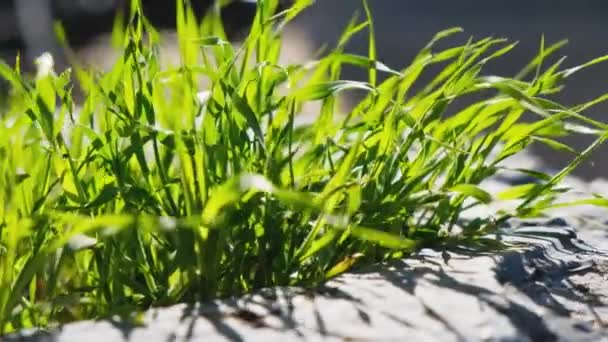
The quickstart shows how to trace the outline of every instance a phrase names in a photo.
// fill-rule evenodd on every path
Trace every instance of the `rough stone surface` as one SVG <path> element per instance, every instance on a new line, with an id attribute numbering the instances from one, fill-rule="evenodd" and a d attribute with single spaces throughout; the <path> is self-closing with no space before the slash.
<path id="1" fill-rule="evenodd" d="M 423 251 L 415 258 L 371 267 L 362 271 L 341 276 L 316 291 L 287 288 L 269 289 L 250 296 L 193 306 L 181 305 L 146 312 L 143 326 L 132 326 L 117 321 L 85 322 L 70 324 L 52 333 L 23 334 L 7 340 L 50 341 L 162 341 L 185 340 L 226 341 L 253 340 L 277 341 L 282 340 L 370 340 L 469 341 L 493 340 L 516 341 L 591 341 L 608 340 L 604 330 L 608 317 L 608 291 L 603 273 L 608 269 L 608 259 L 599 251 L 587 251 L 548 240 L 527 248 L 495 255 L 470 255 L 452 252 L 448 264 L 444 262 L 440 252 Z"/>

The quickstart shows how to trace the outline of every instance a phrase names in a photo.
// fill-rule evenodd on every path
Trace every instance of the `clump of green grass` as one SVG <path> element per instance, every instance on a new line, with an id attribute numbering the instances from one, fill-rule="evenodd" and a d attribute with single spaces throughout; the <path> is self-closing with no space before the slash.
<path id="1" fill-rule="evenodd" d="M 115 26 L 114 40 L 125 52 L 109 72 L 98 73 L 75 65 L 73 69 L 55 76 L 41 64 L 36 78 L 23 77 L 19 69 L 0 64 L 0 74 L 11 83 L 12 93 L 0 117 L 0 329 L 4 332 L 25 328 L 126 313 L 149 307 L 239 294 L 274 285 L 315 285 L 352 267 L 357 262 L 367 263 L 406 256 L 422 247 L 458 243 L 476 247 L 495 246 L 485 235 L 509 217 L 537 215 L 554 204 L 560 181 L 608 136 L 607 126 L 579 114 L 607 97 L 569 108 L 548 99 L 572 73 L 607 59 L 599 58 L 581 66 L 560 70 L 560 62 L 544 67 L 544 61 L 560 44 L 547 47 L 515 78 L 484 76 L 483 65 L 509 52 L 515 45 L 500 39 L 469 40 L 466 44 L 438 51 L 434 44 L 460 30 L 439 32 L 406 69 L 395 70 L 377 61 L 369 10 L 363 21 L 352 19 L 337 47 L 318 60 L 305 65 L 280 65 L 281 28 L 313 1 L 299 0 L 288 10 L 276 14 L 277 0 L 260 1 L 250 34 L 238 49 L 227 42 L 216 8 L 198 24 L 188 6 L 177 0 L 181 66 L 162 69 L 159 63 L 158 34 L 144 18 L 135 0 L 127 27 Z M 554 177 L 532 170 L 521 170 L 539 178 L 537 183 L 517 186 L 501 194 L 489 194 L 478 185 L 504 168 L 500 164 L 535 141 L 572 152 L 555 137 L 572 132 L 591 132 L 599 138 Z M 463 223 L 459 217 L 465 209 L 501 199 L 519 199 L 517 208 Z M 346 116 L 336 115 L 340 92 L 365 89 L 367 96 Z M 344 52 L 349 38 L 369 31 L 370 54 L 360 57 Z M 353 65 L 369 70 L 368 82 L 343 81 L 339 76 L 343 65 Z M 304 104 L 314 101 L 321 105 L 317 120 L 310 124 L 294 124 Z M 412 85 L 428 67 L 439 64 L 444 67 L 425 87 L 413 92 Z M 448 117 L 453 102 L 476 93 L 485 96 Z M 86 96 L 78 110 L 72 96 L 72 77 L 76 77 Z M 528 112 L 538 115 L 538 121 L 524 122 L 519 119 Z M 597 196 L 586 202 L 606 206 L 607 200 Z M 443 234 L 457 224 L 463 228 L 459 234 Z M 203 90 L 199 85 L 203 80 L 210 85 Z"/>

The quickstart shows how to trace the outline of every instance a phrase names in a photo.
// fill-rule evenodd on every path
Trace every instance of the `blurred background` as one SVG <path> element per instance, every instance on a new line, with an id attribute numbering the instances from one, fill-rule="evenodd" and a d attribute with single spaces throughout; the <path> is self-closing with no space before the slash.
<path id="1" fill-rule="evenodd" d="M 470 37 L 483 38 L 487 36 L 504 37 L 520 43 L 513 51 L 487 66 L 486 72 L 506 76 L 514 76 L 538 52 L 541 36 L 545 35 L 547 45 L 567 38 L 570 43 L 554 57 L 568 56 L 564 67 L 573 66 L 608 53 L 608 0 L 519 0 L 499 1 L 477 0 L 427 0 L 423 1 L 393 0 L 368 0 L 375 22 L 379 60 L 393 68 L 399 69 L 409 64 L 419 49 L 438 31 L 458 25 L 466 31 L 447 42 L 462 44 Z M 54 19 L 63 21 L 70 41 L 83 57 L 93 64 L 107 65 L 109 58 L 105 56 L 107 41 L 99 38 L 110 31 L 115 11 L 121 0 L 0 0 L 0 55 L 11 61 L 17 49 L 22 50 L 30 60 L 44 51 L 52 51 L 58 56 L 62 54 L 53 39 L 51 26 Z M 333 46 L 353 14 L 358 11 L 362 19 L 364 13 L 360 0 L 319 0 L 287 29 L 287 61 L 301 61 L 312 57 L 323 46 Z M 568 105 L 583 103 L 608 92 L 608 62 L 586 70 L 569 79 L 567 86 L 557 99 Z M 232 36 L 236 36 L 245 29 L 253 16 L 255 5 L 249 0 L 232 4 L 222 13 Z M 175 6 L 173 0 L 143 0 L 146 12 L 155 24 L 170 31 L 174 24 Z M 576 174 L 587 178 L 608 177 L 608 146 L 604 146 L 576 170 Z M 534 145 L 534 150 L 546 163 L 549 168 L 560 168 L 574 157 Z M 608 104 L 601 104 L 584 113 L 597 120 L 608 122 Z M 367 48 L 366 34 L 360 34 L 349 46 L 350 52 L 366 54 Z M 576 136 L 563 140 L 580 151 L 594 140 L 589 136 Z M 344 79 L 365 79 L 365 70 L 345 69 L 343 75 Z M 212 1 L 193 0 L 196 9 L 202 15 Z M 356 93 L 350 101 L 356 101 Z"/>
<path id="2" fill-rule="evenodd" d="M 463 44 L 471 36 L 478 39 L 490 36 L 507 38 L 512 41 L 519 41 L 519 45 L 512 51 L 487 66 L 486 72 L 503 76 L 513 76 L 538 53 L 541 38 L 544 33 L 547 45 L 566 38 L 569 42 L 551 61 L 567 55 L 564 67 L 571 67 L 600 56 L 608 54 L 608 0 L 519 0 L 499 1 L 477 0 L 426 0 L 422 1 L 394 0 L 368 0 L 376 30 L 378 58 L 392 68 L 400 68 L 409 64 L 418 51 L 440 30 L 456 26 L 462 27 L 465 31 L 451 39 L 450 43 Z M 360 0 L 320 0 L 297 21 L 298 28 L 306 33 L 311 45 L 316 48 L 326 44 L 333 45 L 352 16 L 357 11 L 361 18 L 365 13 Z M 564 104 L 573 105 L 588 101 L 608 92 L 608 62 L 580 72 L 569 79 L 566 87 L 556 98 Z M 608 177 L 608 145 L 604 145 L 575 170 L 575 174 L 587 178 Z M 533 145 L 533 152 L 542 158 L 549 169 L 562 168 L 574 157 L 542 146 Z M 608 123 L 608 102 L 589 109 L 584 115 Z M 594 140 L 592 136 L 577 135 L 562 140 L 580 151 L 586 147 Z M 366 34 L 358 35 L 350 47 L 354 53 L 367 54 Z M 349 79 L 365 79 L 366 71 L 346 69 L 343 76 Z"/>

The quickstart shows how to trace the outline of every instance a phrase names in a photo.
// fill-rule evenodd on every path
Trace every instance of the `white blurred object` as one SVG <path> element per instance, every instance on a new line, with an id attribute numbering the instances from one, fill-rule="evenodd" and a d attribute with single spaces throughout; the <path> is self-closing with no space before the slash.
<path id="1" fill-rule="evenodd" d="M 52 53 L 46 52 L 36 58 L 35 62 L 37 69 L 37 79 L 39 79 L 47 76 L 54 75 L 54 59 Z"/>
<path id="2" fill-rule="evenodd" d="M 209 91 L 201 91 L 197 93 L 197 99 L 201 105 L 205 105 L 207 103 L 211 96 L 211 92 Z"/>

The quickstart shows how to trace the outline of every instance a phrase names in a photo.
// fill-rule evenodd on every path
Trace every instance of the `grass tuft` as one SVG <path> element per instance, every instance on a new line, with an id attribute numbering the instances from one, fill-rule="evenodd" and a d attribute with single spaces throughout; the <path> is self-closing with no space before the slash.
<path id="1" fill-rule="evenodd" d="M 48 54 L 39 59 L 37 76 L 32 77 L 1 63 L 0 74 L 11 86 L 11 93 L 0 113 L 0 330 L 4 333 L 30 327 L 44 327 L 76 320 L 124 314 L 154 306 L 240 294 L 275 285 L 314 286 L 359 264 L 404 257 L 423 247 L 453 245 L 496 246 L 483 236 L 510 217 L 540 215 L 547 208 L 573 204 L 608 205 L 608 199 L 596 197 L 574 203 L 554 203 L 562 179 L 608 137 L 608 125 L 584 117 L 581 113 L 607 96 L 571 108 L 548 100 L 572 74 L 607 59 L 598 58 L 580 66 L 562 70 L 559 63 L 546 66 L 547 60 L 563 43 L 546 47 L 543 39 L 539 54 L 513 78 L 485 75 L 484 65 L 507 54 L 515 45 L 501 39 L 470 40 L 464 45 L 438 49 L 436 43 L 462 30 L 452 29 L 438 33 L 407 67 L 397 71 L 377 60 L 371 15 L 367 7 L 364 21 L 352 20 L 335 49 L 306 65 L 280 65 L 282 28 L 313 1 L 299 0 L 289 9 L 277 13 L 278 0 L 261 0 L 248 37 L 237 47 L 227 42 L 217 4 L 201 22 L 197 21 L 187 2 L 177 0 L 177 26 L 181 63 L 175 67 L 160 64 L 159 35 L 141 13 L 139 1 L 133 0 L 127 27 L 116 21 L 112 42 L 124 51 L 110 71 L 98 72 L 73 63 L 73 68 L 55 75 Z M 539 179 L 535 183 L 519 185 L 499 194 L 488 193 L 479 184 L 507 167 L 508 160 L 535 141 L 575 155 L 573 162 L 553 177 L 533 170 L 519 170 Z M 502 200 L 517 200 L 519 204 L 511 211 L 497 211 L 469 222 L 460 218 L 465 209 Z M 556 139 L 570 133 L 594 134 L 598 140 L 580 153 Z M 368 29 L 370 50 L 365 57 L 343 52 L 350 38 Z M 340 94 L 354 89 L 368 94 L 346 115 L 339 114 Z M 341 68 L 349 64 L 368 70 L 367 83 L 341 79 Z M 320 104 L 314 123 L 296 124 L 306 103 Z M 421 75 L 436 64 L 442 67 L 424 87 L 413 87 Z M 73 79 L 81 86 L 85 99 L 75 101 Z M 454 111 L 453 102 L 470 99 L 465 107 Z M 536 114 L 536 121 L 521 121 L 525 112 Z"/>

